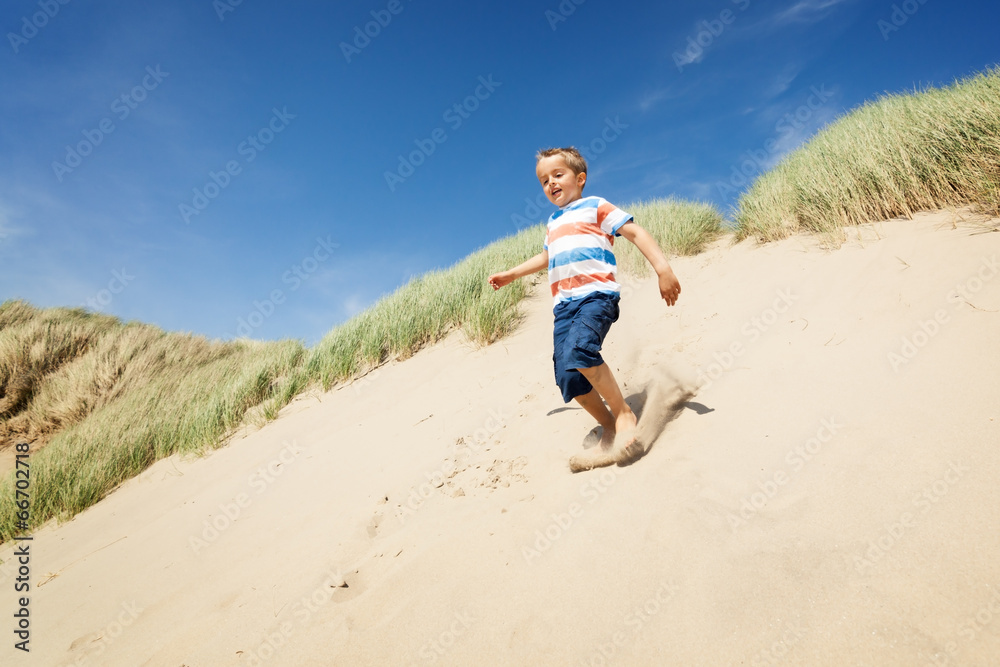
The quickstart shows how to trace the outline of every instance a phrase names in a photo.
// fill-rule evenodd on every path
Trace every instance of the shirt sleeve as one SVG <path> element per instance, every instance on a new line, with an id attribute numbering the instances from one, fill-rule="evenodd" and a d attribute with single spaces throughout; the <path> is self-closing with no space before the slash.
<path id="1" fill-rule="evenodd" d="M 598 223 L 603 231 L 610 236 L 614 236 L 622 226 L 628 222 L 633 220 L 633 216 L 619 209 L 609 202 L 601 198 L 598 207 Z"/>

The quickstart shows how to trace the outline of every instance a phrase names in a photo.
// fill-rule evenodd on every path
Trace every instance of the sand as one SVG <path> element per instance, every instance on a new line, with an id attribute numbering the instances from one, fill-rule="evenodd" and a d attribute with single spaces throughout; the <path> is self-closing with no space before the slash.
<path id="1" fill-rule="evenodd" d="M 39 529 L 31 543 L 31 654 L 13 650 L 13 544 L 0 547 L 0 608 L 8 626 L 3 665 L 471 665 L 988 665 L 1000 662 L 1000 265 L 1000 224 L 940 211 L 848 231 L 846 243 L 832 251 L 806 235 L 767 245 L 718 243 L 702 255 L 672 261 L 684 291 L 673 309 L 659 302 L 653 280 L 629 284 L 605 351 L 649 437 L 649 451 L 636 463 L 571 474 L 567 459 L 595 440 L 586 413 L 562 402 L 551 376 L 551 306 L 540 290 L 524 304 L 525 323 L 513 336 L 478 350 L 457 334 L 403 362 L 389 364 L 353 385 L 296 399 L 275 421 L 202 458 L 163 460 L 72 521 Z M 665 424 L 671 393 L 700 384 L 698 392 Z"/>

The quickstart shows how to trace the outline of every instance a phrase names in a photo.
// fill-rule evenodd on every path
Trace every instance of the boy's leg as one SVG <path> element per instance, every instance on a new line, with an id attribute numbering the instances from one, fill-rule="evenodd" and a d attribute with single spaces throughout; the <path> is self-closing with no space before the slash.
<path id="1" fill-rule="evenodd" d="M 610 449 L 614 443 L 616 428 L 616 421 L 611 412 L 606 406 L 599 393 L 596 389 L 592 389 L 589 393 L 581 396 L 577 396 L 575 399 L 599 424 L 602 428 L 602 438 L 600 443 L 600 447 L 606 449 Z"/>
<path id="2" fill-rule="evenodd" d="M 594 387 L 594 392 L 598 393 L 606 402 L 615 421 L 614 428 L 616 433 L 615 442 L 615 450 L 623 455 L 635 441 L 635 430 L 637 423 L 637 418 L 625 401 L 618 384 L 610 368 L 605 362 L 595 367 L 578 369 Z"/>
<path id="3" fill-rule="evenodd" d="M 569 464 L 571 471 L 576 472 L 607 466 L 631 460 L 641 455 L 640 446 L 636 439 L 637 419 L 625 401 L 611 370 L 605 362 L 598 366 L 578 369 L 595 388 L 583 397 L 577 397 L 577 401 L 600 421 L 599 410 L 587 406 L 597 404 L 613 421 L 612 431 L 605 426 L 601 445 L 571 457 Z M 608 408 L 604 407 L 601 396 L 608 403 Z"/>
<path id="4" fill-rule="evenodd" d="M 619 319 L 618 296 L 599 293 L 580 301 L 561 304 L 555 308 L 554 347 L 553 359 L 557 383 L 560 387 L 565 401 L 576 400 L 603 428 L 601 445 L 571 459 L 570 466 L 574 471 L 609 465 L 631 458 L 636 454 L 632 450 L 635 440 L 636 417 L 626 403 L 612 372 L 600 355 L 602 345 L 612 323 Z M 606 408 L 601 398 L 608 403 Z"/>

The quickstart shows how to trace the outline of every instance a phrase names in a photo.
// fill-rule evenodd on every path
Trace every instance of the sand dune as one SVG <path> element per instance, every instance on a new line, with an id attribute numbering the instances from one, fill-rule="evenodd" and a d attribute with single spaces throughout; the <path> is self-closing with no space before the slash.
<path id="1" fill-rule="evenodd" d="M 662 432 L 634 465 L 570 474 L 566 461 L 592 439 L 584 411 L 563 405 L 552 380 L 550 300 L 539 292 L 525 304 L 526 321 L 516 334 L 486 349 L 472 349 L 458 334 L 402 363 L 389 364 L 350 386 L 297 399 L 277 420 L 200 460 L 164 459 L 74 520 L 37 531 L 32 549 L 31 654 L 4 647 L 4 664 L 165 666 L 494 664 L 501 665 L 991 665 L 1000 662 L 1000 359 L 1000 235 L 997 221 L 976 223 L 945 211 L 850 231 L 843 247 L 825 251 L 813 237 L 798 237 L 761 247 L 720 243 L 702 255 L 672 262 L 685 290 L 677 307 L 666 309 L 651 282 L 631 284 L 605 350 L 646 428 Z M 678 386 L 701 388 L 666 427 L 663 407 Z M 11 545 L 3 546 L 0 573 L 11 606 Z"/>

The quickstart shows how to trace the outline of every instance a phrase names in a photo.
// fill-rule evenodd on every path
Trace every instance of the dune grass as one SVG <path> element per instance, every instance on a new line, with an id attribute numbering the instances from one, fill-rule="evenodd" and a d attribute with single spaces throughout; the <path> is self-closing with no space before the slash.
<path id="1" fill-rule="evenodd" d="M 319 380 L 325 388 L 350 378 L 391 358 L 404 358 L 423 345 L 440 339 L 453 328 L 461 327 L 472 341 L 485 345 L 506 335 L 515 328 L 520 318 L 518 306 L 530 287 L 524 279 L 495 292 L 486 283 L 490 274 L 519 264 L 541 251 L 545 226 L 541 223 L 481 249 L 447 270 L 429 273 L 413 280 L 357 317 L 335 328 L 311 351 L 307 366 L 310 377 Z M 665 252 L 684 255 L 696 254 L 721 233 L 722 214 L 711 205 L 671 199 L 662 199 L 623 207 L 658 240 Z M 619 264 L 626 273 L 638 277 L 647 275 L 649 264 L 632 244 L 621 240 L 615 247 Z"/>
<path id="2" fill-rule="evenodd" d="M 216 444 L 225 434 L 256 414 L 259 421 L 276 415 L 278 409 L 305 386 L 306 377 L 299 368 L 305 350 L 295 341 L 268 343 L 241 341 L 223 343 L 183 334 L 164 332 L 153 326 L 121 322 L 116 318 L 77 309 L 35 309 L 20 300 L 0 304 L 0 443 L 34 442 L 30 464 L 33 526 L 53 516 L 71 516 L 101 499 L 117 485 L 137 474 L 153 462 L 176 452 L 196 451 Z M 13 478 L 0 481 L 0 542 L 15 534 Z"/>
<path id="3" fill-rule="evenodd" d="M 267 421 L 312 382 L 326 388 L 346 382 L 391 359 L 402 359 L 459 328 L 476 344 L 488 344 L 514 331 L 521 317 L 519 305 L 531 288 L 525 279 L 496 292 L 487 286 L 486 276 L 524 261 L 540 249 L 545 226 L 539 224 L 480 249 L 454 266 L 417 277 L 355 317 L 333 329 L 311 350 L 296 342 L 212 341 L 77 309 L 37 309 L 19 300 L 0 303 L 0 448 L 19 442 L 31 442 L 31 528 L 53 517 L 67 518 L 95 503 L 155 461 L 178 452 L 200 452 L 219 445 L 241 424 Z M 848 226 L 944 207 L 974 204 L 991 213 L 1000 213 L 1000 69 L 994 69 L 944 88 L 883 97 L 840 118 L 755 181 L 736 206 L 737 239 L 775 240 L 801 230 L 830 234 Z M 624 205 L 670 254 L 695 254 L 722 233 L 722 216 L 712 206 L 673 199 Z M 12 473 L 0 481 L 0 543 L 17 534 Z M 633 246 L 621 241 L 615 249 L 624 276 L 645 276 L 649 266 Z"/>
<path id="4" fill-rule="evenodd" d="M 849 226 L 953 206 L 976 205 L 989 214 L 1000 214 L 1000 68 L 994 68 L 946 87 L 908 94 L 884 96 L 853 111 L 834 122 L 768 172 L 760 176 L 737 203 L 737 240 L 753 236 L 761 242 L 783 238 L 800 230 L 829 234 Z"/>
<path id="5" fill-rule="evenodd" d="M 393 358 L 405 358 L 424 345 L 439 340 L 454 328 L 462 327 L 470 339 L 480 344 L 487 344 L 509 333 L 517 325 L 518 305 L 527 293 L 528 287 L 523 280 L 495 293 L 487 284 L 489 274 L 524 261 L 541 249 L 543 233 L 542 227 L 531 227 L 477 251 L 450 268 L 425 274 L 412 280 L 359 315 L 331 330 L 310 352 L 306 366 L 310 377 L 319 381 L 325 389 Z"/>
<path id="6" fill-rule="evenodd" d="M 634 216 L 635 221 L 654 236 L 665 253 L 672 255 L 688 256 L 697 254 L 723 233 L 723 217 L 714 205 L 670 198 L 651 201 L 628 204 L 621 208 Z M 651 268 L 647 261 L 633 244 L 620 239 L 615 243 L 615 254 L 619 267 L 626 275 L 641 278 L 652 274 Z"/>
<path id="7" fill-rule="evenodd" d="M 31 528 L 53 517 L 68 518 L 95 503 L 155 461 L 175 453 L 200 453 L 217 446 L 240 425 L 273 419 L 284 405 L 313 382 L 327 388 L 346 382 L 391 359 L 402 359 L 459 328 L 473 343 L 486 345 L 514 331 L 521 318 L 519 304 L 532 288 L 528 280 L 520 280 L 496 292 L 486 284 L 488 275 L 520 263 L 540 251 L 545 227 L 539 224 L 484 247 L 451 267 L 419 276 L 345 323 L 335 327 L 311 350 L 297 342 L 211 341 L 76 308 L 37 309 L 20 300 L 0 303 L 0 447 L 28 441 L 31 445 Z M 694 254 L 719 234 L 723 216 L 710 206 L 674 200 L 663 200 L 627 206 L 669 253 Z M 13 473 L 0 481 L 0 543 L 18 534 Z M 645 260 L 626 242 L 617 246 L 625 273 L 640 274 Z"/>

